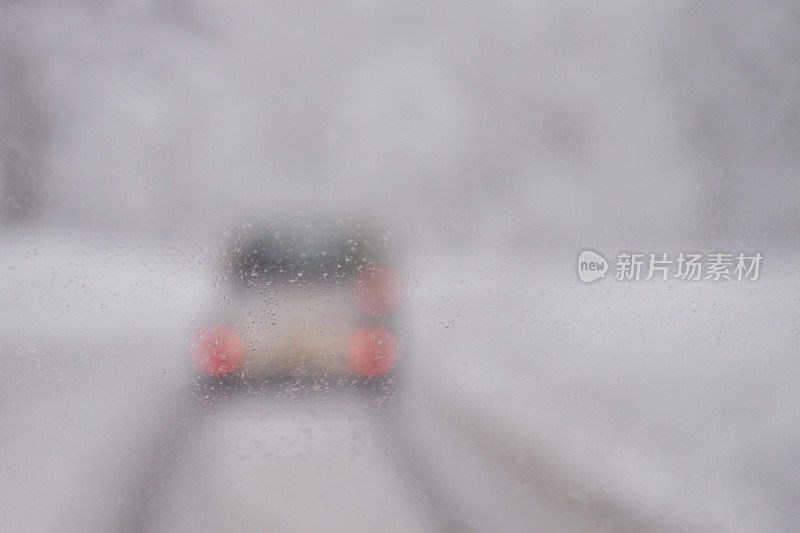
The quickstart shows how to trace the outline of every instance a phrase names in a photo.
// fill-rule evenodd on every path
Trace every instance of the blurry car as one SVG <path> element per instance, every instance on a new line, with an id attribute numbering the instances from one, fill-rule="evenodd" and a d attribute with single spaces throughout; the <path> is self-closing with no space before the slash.
<path id="1" fill-rule="evenodd" d="M 398 361 L 401 357 L 399 341 L 399 311 L 401 284 L 396 265 L 397 255 L 390 233 L 375 221 L 348 217 L 294 214 L 266 221 L 239 223 L 226 237 L 221 264 L 223 295 L 211 318 L 190 341 L 192 358 L 210 386 L 228 388 L 251 384 L 284 381 L 322 383 L 358 387 L 383 397 L 391 393 L 396 382 Z"/>

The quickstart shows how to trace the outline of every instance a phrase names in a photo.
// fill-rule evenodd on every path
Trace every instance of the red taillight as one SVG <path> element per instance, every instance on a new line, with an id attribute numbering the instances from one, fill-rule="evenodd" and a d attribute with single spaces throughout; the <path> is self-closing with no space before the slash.
<path id="1" fill-rule="evenodd" d="M 396 306 L 400 299 L 401 285 L 399 276 L 388 265 L 378 264 L 371 264 L 364 267 L 356 273 L 353 283 L 353 293 L 355 301 L 360 307 L 369 312 L 378 314 L 388 312 Z"/>
<path id="2" fill-rule="evenodd" d="M 367 376 L 375 376 L 386 372 L 393 364 L 397 356 L 398 346 L 390 332 L 381 326 L 367 326 L 360 329 L 350 337 L 346 347 L 347 362 L 351 369 L 359 374 Z"/>
<path id="3" fill-rule="evenodd" d="M 238 366 L 241 360 L 243 352 L 240 338 L 234 330 L 221 325 L 206 328 L 200 331 L 191 341 L 191 351 L 193 359 L 198 368 L 208 375 L 220 376 L 228 374 Z"/>

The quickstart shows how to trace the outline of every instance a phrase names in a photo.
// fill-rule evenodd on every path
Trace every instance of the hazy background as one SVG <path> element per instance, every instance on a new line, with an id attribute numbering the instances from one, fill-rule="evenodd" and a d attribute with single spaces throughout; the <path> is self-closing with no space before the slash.
<path id="1" fill-rule="evenodd" d="M 162 424 L 187 422 L 169 398 L 193 375 L 184 344 L 215 291 L 217 238 L 225 225 L 250 213 L 263 215 L 285 208 L 368 211 L 387 217 L 405 241 L 407 344 L 416 353 L 400 429 L 377 430 L 351 407 L 339 411 L 326 402 L 298 415 L 289 401 L 267 420 L 250 404 L 230 407 L 197 434 L 176 472 L 159 480 L 171 513 L 149 512 L 142 523 L 157 531 L 222 526 L 239 516 L 238 529 L 413 529 L 509 529 L 750 530 L 791 529 L 800 520 L 800 460 L 798 278 L 800 204 L 800 7 L 794 2 L 416 2 L 319 2 L 2 0 L 0 8 L 0 329 L 6 344 L 0 356 L 0 508 L 15 510 L 0 519 L 11 530 L 108 530 L 142 524 L 117 518 L 146 501 L 132 487 L 141 454 Z M 761 251 L 766 257 L 759 282 L 579 285 L 573 259 L 587 245 L 605 252 Z M 410 439 L 394 455 L 430 474 L 408 480 L 410 468 L 379 458 L 380 440 L 398 432 Z M 376 484 L 370 515 L 356 496 L 349 515 L 335 495 L 363 483 Z M 361 453 L 325 455 L 352 437 Z M 226 437 L 242 459 L 214 451 Z M 207 487 L 208 494 L 186 496 L 179 487 Z M 301 501 L 326 502 L 317 516 Z M 454 508 L 452 522 L 439 511 Z M 410 493 L 403 506 L 392 499 Z"/>
<path id="2" fill-rule="evenodd" d="M 157 2 L 4 2 L 2 23 L 3 216 L 7 224 L 53 225 L 180 238 L 206 229 L 218 217 L 247 208 L 268 208 L 285 202 L 366 203 L 403 218 L 426 243 L 499 240 L 523 245 L 624 235 L 655 240 L 679 238 L 781 240 L 796 234 L 800 203 L 798 179 L 798 7 L 792 2 L 675 2 L 661 3 L 503 2 L 465 7 L 439 2 L 341 2 L 336 5 L 161 1 Z"/>

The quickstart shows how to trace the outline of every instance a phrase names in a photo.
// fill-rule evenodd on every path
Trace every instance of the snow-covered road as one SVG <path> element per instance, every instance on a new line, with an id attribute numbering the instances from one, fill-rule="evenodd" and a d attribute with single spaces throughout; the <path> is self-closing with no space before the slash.
<path id="1" fill-rule="evenodd" d="M 419 251 L 409 256 L 404 306 L 409 322 L 402 339 L 409 371 L 396 411 L 387 419 L 378 418 L 357 399 L 334 395 L 321 397 L 237 397 L 207 412 L 191 402 L 192 367 L 185 350 L 185 339 L 212 289 L 209 256 L 166 245 L 115 243 L 36 236 L 3 243 L 0 329 L 3 333 L 0 455 L 0 529 L 10 531 L 96 531 L 137 526 L 160 531 L 237 529 L 418 530 L 459 527 L 487 530 L 786 530 L 800 520 L 799 350 L 797 257 L 769 253 L 762 279 L 756 282 L 601 282 L 585 287 L 574 277 L 574 252 L 511 254 L 491 251 Z M 165 468 L 156 486 L 139 486 L 149 467 Z M 168 452 L 179 460 L 159 462 L 159 454 Z"/>

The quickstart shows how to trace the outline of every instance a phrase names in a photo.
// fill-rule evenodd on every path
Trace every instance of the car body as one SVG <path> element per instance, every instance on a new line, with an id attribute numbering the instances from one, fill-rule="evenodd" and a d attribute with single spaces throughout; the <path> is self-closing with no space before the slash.
<path id="1" fill-rule="evenodd" d="M 399 315 L 401 284 L 397 266 L 398 253 L 388 230 L 373 220 L 343 216 L 294 214 L 261 221 L 239 223 L 226 235 L 220 270 L 224 304 L 217 309 L 216 316 L 193 336 L 190 347 L 195 364 L 208 377 L 235 383 L 262 382 L 286 377 L 343 384 L 360 384 L 377 391 L 386 391 L 393 385 L 400 356 Z"/>

